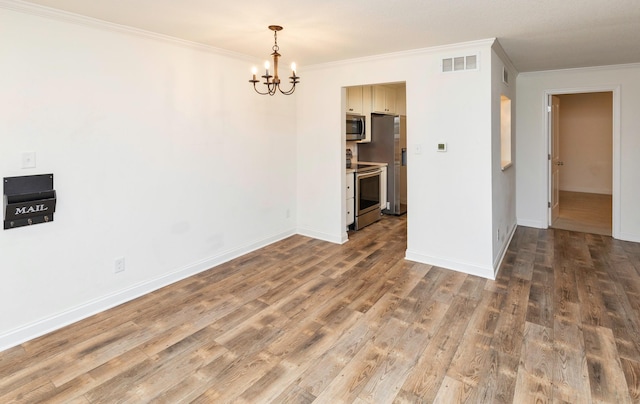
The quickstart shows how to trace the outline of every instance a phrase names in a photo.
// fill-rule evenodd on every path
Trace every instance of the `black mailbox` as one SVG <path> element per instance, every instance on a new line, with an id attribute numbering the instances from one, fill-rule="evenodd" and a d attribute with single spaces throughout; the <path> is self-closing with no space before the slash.
<path id="1" fill-rule="evenodd" d="M 13 177 L 4 177 L 4 229 L 9 229 L 34 224 L 53 221 L 56 204 L 56 193 L 53 187 L 53 174 Z"/>

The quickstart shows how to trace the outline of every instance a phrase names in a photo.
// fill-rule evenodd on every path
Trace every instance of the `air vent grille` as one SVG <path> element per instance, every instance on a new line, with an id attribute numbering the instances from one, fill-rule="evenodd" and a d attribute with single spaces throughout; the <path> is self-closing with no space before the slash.
<path id="1" fill-rule="evenodd" d="M 447 58 L 442 59 L 442 72 L 450 72 L 470 70 L 478 70 L 478 55 L 469 55 L 467 56 L 462 56 Z"/>

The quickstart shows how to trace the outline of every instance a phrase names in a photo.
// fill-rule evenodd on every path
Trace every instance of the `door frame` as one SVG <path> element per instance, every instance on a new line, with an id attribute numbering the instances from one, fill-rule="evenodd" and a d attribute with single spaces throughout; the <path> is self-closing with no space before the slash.
<path id="1" fill-rule="evenodd" d="M 619 238 L 620 226 L 620 186 L 621 166 L 620 157 L 621 153 L 620 130 L 620 85 L 616 86 L 576 87 L 572 88 L 550 89 L 544 91 L 543 106 L 546 136 L 546 152 L 544 157 L 547 162 L 546 166 L 547 170 L 547 202 L 551 201 L 552 173 L 551 161 L 548 157 L 551 153 L 551 114 L 549 108 L 551 104 L 551 96 L 556 95 L 585 93 L 602 92 L 612 92 L 612 97 L 613 109 L 612 114 L 613 121 L 612 134 L 613 164 L 612 171 L 613 175 L 612 184 L 612 238 Z M 547 228 L 551 226 L 552 215 L 551 207 L 545 205 L 547 220 Z"/>
<path id="2" fill-rule="evenodd" d="M 559 214 L 559 181 L 560 183 L 559 174 L 560 170 L 559 166 L 560 162 L 555 160 L 559 159 L 559 148 L 560 138 L 559 133 L 560 115 L 560 99 L 558 95 L 549 95 L 549 103 L 551 107 L 549 114 L 550 119 L 549 128 L 550 138 L 549 142 L 550 146 L 549 156 L 550 184 L 549 198 L 550 202 L 549 206 L 550 210 L 549 224 L 551 227 Z M 553 107 L 558 106 L 558 111 Z M 554 100 L 558 100 L 556 104 L 554 104 Z"/>

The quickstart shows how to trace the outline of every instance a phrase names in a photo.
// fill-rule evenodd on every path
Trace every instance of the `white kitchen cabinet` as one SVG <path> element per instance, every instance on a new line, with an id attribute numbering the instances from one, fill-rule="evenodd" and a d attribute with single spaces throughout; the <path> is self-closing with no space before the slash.
<path id="1" fill-rule="evenodd" d="M 371 142 L 371 105 L 372 103 L 371 98 L 372 86 L 362 86 L 362 113 L 365 117 L 365 138 L 357 142 L 360 143 L 367 143 Z"/>
<path id="2" fill-rule="evenodd" d="M 372 87 L 372 103 L 371 112 L 377 113 L 390 114 L 396 114 L 396 92 L 395 88 L 379 85 Z"/>
<path id="3" fill-rule="evenodd" d="M 355 220 L 355 192 L 354 173 L 348 173 L 345 180 L 346 192 L 346 226 L 353 224 Z"/>
<path id="4" fill-rule="evenodd" d="M 354 173 L 350 173 L 346 174 L 346 197 L 347 199 L 356 197 L 355 196 L 354 181 Z"/>
<path id="5" fill-rule="evenodd" d="M 358 86 L 356 87 L 347 87 L 346 90 L 347 94 L 347 98 L 346 113 L 350 114 L 348 113 L 363 115 L 363 86 Z"/>
<path id="6" fill-rule="evenodd" d="M 381 210 L 388 209 L 387 204 L 387 167 L 386 165 L 382 167 L 381 166 L 380 187 L 380 202 Z"/>
<path id="7" fill-rule="evenodd" d="M 398 115 L 406 115 L 406 86 L 402 85 L 404 86 L 398 86 L 396 89 L 396 104 L 395 113 Z"/>

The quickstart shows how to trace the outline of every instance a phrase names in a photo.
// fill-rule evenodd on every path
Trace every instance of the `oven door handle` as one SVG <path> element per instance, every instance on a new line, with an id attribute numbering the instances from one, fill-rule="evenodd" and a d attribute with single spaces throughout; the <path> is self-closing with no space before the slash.
<path id="1" fill-rule="evenodd" d="M 367 178 L 375 176 L 381 175 L 382 170 L 380 169 L 375 169 L 377 170 L 368 171 L 360 173 L 356 173 L 356 178 L 359 179 L 363 178 Z"/>

